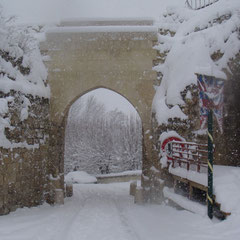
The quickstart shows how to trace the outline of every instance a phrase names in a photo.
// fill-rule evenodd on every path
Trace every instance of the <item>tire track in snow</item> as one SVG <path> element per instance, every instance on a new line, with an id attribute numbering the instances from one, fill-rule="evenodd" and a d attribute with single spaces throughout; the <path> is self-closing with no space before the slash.
<path id="1" fill-rule="evenodd" d="M 77 193 L 73 193 L 77 196 L 74 198 L 79 198 L 77 202 L 73 204 L 75 205 L 73 206 L 69 206 L 69 207 L 74 209 L 72 209 L 72 213 L 70 216 L 69 215 L 67 220 L 61 222 L 60 226 L 61 228 L 58 234 L 52 237 L 50 240 L 67 240 L 72 238 L 69 238 L 69 234 L 71 233 L 71 229 L 73 224 L 78 217 L 80 212 L 81 212 L 84 207 L 86 203 L 89 198 L 89 196 L 83 198 L 81 197 L 77 197 L 81 194 L 79 192 L 75 192 Z M 63 216 L 63 218 L 64 220 L 66 216 Z M 78 199 L 74 199 L 75 201 Z M 64 226 L 64 228 L 61 227 Z M 75 208 L 73 208 L 74 206 Z"/>
<path id="2" fill-rule="evenodd" d="M 139 236 L 132 230 L 128 223 L 128 221 L 124 214 L 123 209 L 124 205 L 129 203 L 129 199 L 122 195 L 116 194 L 115 189 L 109 189 L 102 185 L 94 186 L 89 186 L 89 190 L 87 186 L 81 186 L 81 190 L 76 189 L 78 194 L 72 207 L 79 203 L 77 211 L 65 222 L 59 223 L 66 226 L 56 235 L 51 240 L 97 240 L 95 239 L 102 240 L 141 240 Z M 86 196 L 83 200 L 82 196 Z"/>
<path id="3" fill-rule="evenodd" d="M 124 214 L 123 207 L 121 205 L 120 201 L 117 201 L 115 198 L 114 200 L 116 207 L 117 211 L 118 209 L 119 216 L 123 226 L 124 226 L 126 230 L 129 233 L 130 237 L 131 235 L 130 240 L 142 240 L 142 239 L 136 231 L 134 231 L 132 227 L 131 227 L 127 218 Z"/>
<path id="4" fill-rule="evenodd" d="M 69 238 L 64 238 L 70 240 L 94 240 L 98 239 L 111 240 L 113 239 L 118 240 L 136 240 L 131 236 L 129 239 L 129 233 L 123 225 L 113 196 L 115 191 L 107 189 L 101 185 L 91 187 L 91 191 L 86 189 L 81 193 L 88 195 L 88 201 L 86 205 L 81 210 L 74 220 L 71 228 L 68 234 Z"/>

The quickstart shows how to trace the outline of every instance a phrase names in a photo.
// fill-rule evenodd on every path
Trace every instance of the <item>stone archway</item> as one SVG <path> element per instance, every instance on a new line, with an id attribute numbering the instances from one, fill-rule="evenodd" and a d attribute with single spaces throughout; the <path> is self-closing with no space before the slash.
<path id="1" fill-rule="evenodd" d="M 106 173 L 117 173 L 132 170 L 139 170 L 142 164 L 142 122 L 138 112 L 133 106 L 131 102 L 123 96 L 116 92 L 105 88 L 96 88 L 82 95 L 72 103 L 66 115 L 65 130 L 64 165 L 64 171 L 65 175 L 71 171 L 77 170 L 86 172 L 90 174 L 98 175 Z"/>
<path id="2" fill-rule="evenodd" d="M 152 70 L 153 62 L 156 56 L 156 52 L 152 49 L 153 43 L 157 41 L 157 31 L 155 27 L 149 26 L 149 22 L 144 26 L 144 20 L 141 26 L 122 27 L 116 26 L 107 27 L 91 26 L 83 27 L 80 22 L 71 23 L 72 27 L 67 24 L 49 30 L 46 36 L 46 41 L 41 45 L 41 49 L 44 54 L 49 56 L 46 63 L 49 72 L 48 79 L 51 89 L 50 112 L 50 120 L 51 124 L 49 153 L 50 151 L 49 171 L 52 175 L 54 181 L 53 185 L 55 189 L 63 189 L 63 166 L 64 136 L 66 117 L 69 109 L 74 101 L 88 91 L 101 87 L 109 89 L 118 93 L 126 98 L 137 110 L 142 121 L 143 133 L 143 172 L 148 170 L 153 161 L 151 133 L 151 108 L 154 91 L 153 84 L 156 79 L 156 73 Z"/>

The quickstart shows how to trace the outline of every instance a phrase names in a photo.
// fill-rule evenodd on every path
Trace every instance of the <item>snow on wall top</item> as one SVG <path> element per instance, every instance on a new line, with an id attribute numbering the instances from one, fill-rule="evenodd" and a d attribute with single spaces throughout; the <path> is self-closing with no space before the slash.
<path id="1" fill-rule="evenodd" d="M 66 19 L 61 22 L 57 27 L 52 27 L 48 28 L 47 32 L 52 33 L 79 33 L 77 32 L 84 33 L 100 33 L 123 32 L 148 32 L 152 33 L 152 32 L 156 34 L 158 32 L 158 28 L 154 24 L 153 19 L 136 18 L 128 19 L 129 18 L 123 19 L 118 18 L 114 19 L 94 18 L 85 19 L 83 18 L 75 18 L 71 19 Z"/>
<path id="2" fill-rule="evenodd" d="M 154 19 L 152 18 L 142 18 L 138 17 L 140 18 L 66 18 L 61 21 L 60 26 L 141 26 L 146 25 L 144 26 L 149 26 L 153 25 L 154 21 Z"/>
<path id="3" fill-rule="evenodd" d="M 220 0 L 214 4 L 203 9 L 195 11 L 187 8 L 169 8 L 166 13 L 161 16 L 157 25 L 161 29 L 175 32 L 174 37 L 171 34 L 158 36 L 159 44 L 156 49 L 163 53 L 168 53 L 164 63 L 154 67 L 155 70 L 162 73 L 163 77 L 160 85 L 157 89 L 153 102 L 153 110 L 156 114 L 156 118 L 159 124 L 167 123 L 167 119 L 176 117 L 182 119 L 186 119 L 186 115 L 183 114 L 178 105 L 185 105 L 180 93 L 185 89 L 185 87 L 192 84 L 197 84 L 197 78 L 195 73 L 199 73 L 214 76 L 218 78 L 227 78 L 223 71 L 224 68 L 228 69 L 227 65 L 228 61 L 236 55 L 240 50 L 239 28 L 240 24 L 240 0 Z M 218 53 L 222 56 L 218 60 L 214 61 L 211 57 L 214 53 Z M 173 106 L 170 109 L 169 105 Z"/>
<path id="4" fill-rule="evenodd" d="M 67 27 L 56 27 L 50 28 L 49 27 L 48 32 L 55 33 L 67 33 L 86 32 L 152 32 L 157 33 L 158 29 L 156 26 L 71 26 Z"/>
<path id="5" fill-rule="evenodd" d="M 1 37 L 0 46 L 0 91 L 7 93 L 11 90 L 19 91 L 26 94 L 30 94 L 34 96 L 49 98 L 50 96 L 50 91 L 49 87 L 46 82 L 47 76 L 47 71 L 43 63 L 42 58 L 38 46 L 37 40 L 34 39 L 33 35 L 29 29 L 15 26 L 6 22 L 6 19 L 2 15 L 0 10 L 0 39 Z"/>

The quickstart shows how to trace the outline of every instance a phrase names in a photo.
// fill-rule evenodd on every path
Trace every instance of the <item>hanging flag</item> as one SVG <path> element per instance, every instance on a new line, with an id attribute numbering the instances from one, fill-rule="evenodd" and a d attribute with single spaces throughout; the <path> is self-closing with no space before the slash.
<path id="1" fill-rule="evenodd" d="M 201 129 L 205 128 L 206 126 L 208 113 L 208 109 L 211 108 L 212 109 L 218 123 L 221 133 L 223 132 L 223 97 L 224 81 L 211 76 L 201 75 L 197 75 L 198 77 L 199 97 L 200 97 L 199 101 L 200 105 L 200 121 Z"/>

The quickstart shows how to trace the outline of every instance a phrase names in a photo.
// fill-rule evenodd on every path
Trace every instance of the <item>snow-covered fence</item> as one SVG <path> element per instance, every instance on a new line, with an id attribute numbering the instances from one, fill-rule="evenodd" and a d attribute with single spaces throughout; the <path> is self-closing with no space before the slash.
<path id="1" fill-rule="evenodd" d="M 188 170 L 191 170 L 199 172 L 201 171 L 205 172 L 207 168 L 207 164 L 208 154 L 207 144 L 200 144 L 189 142 L 175 141 L 173 141 L 169 143 L 168 148 L 169 146 L 168 152 L 169 156 L 168 160 L 172 162 L 172 166 L 173 168 L 178 167 L 182 167 Z"/>
<path id="2" fill-rule="evenodd" d="M 186 5 L 191 9 L 196 10 L 207 7 L 208 6 L 220 0 L 186 0 Z"/>

